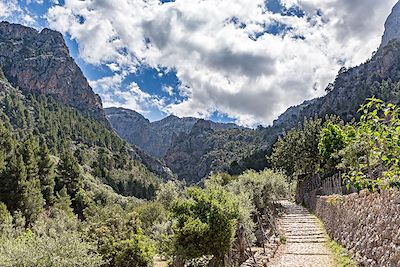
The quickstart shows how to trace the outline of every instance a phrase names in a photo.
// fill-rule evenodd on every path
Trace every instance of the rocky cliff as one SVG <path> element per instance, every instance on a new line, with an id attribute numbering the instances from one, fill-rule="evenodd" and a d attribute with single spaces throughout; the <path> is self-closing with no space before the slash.
<path id="1" fill-rule="evenodd" d="M 248 156 L 258 148 L 260 147 L 261 142 L 255 130 L 244 128 L 234 128 L 228 129 L 214 128 L 212 122 L 204 120 L 198 120 L 189 133 L 183 133 L 173 138 L 172 143 L 165 156 L 165 161 L 168 166 L 179 178 L 184 180 L 189 183 L 198 183 L 203 178 L 207 176 L 212 172 L 228 171 L 232 163 L 244 157 Z"/>
<path id="2" fill-rule="evenodd" d="M 382 44 L 374 56 L 363 64 L 346 70 L 341 70 L 333 83 L 329 88 L 329 92 L 325 96 L 307 101 L 297 106 L 291 107 L 274 121 L 273 126 L 259 131 L 259 134 L 263 135 L 264 145 L 266 148 L 257 151 L 247 159 L 243 159 L 238 162 L 238 170 L 244 170 L 251 167 L 251 160 L 262 162 L 269 150 L 275 137 L 303 122 L 305 117 L 307 118 L 317 116 L 322 118 L 330 114 L 334 114 L 340 116 L 343 120 L 348 121 L 356 119 L 361 115 L 356 112 L 361 104 L 365 103 L 366 99 L 373 96 L 397 104 L 400 102 L 400 1 L 395 6 L 385 25 L 385 32 L 382 39 Z M 261 163 L 257 169 L 268 166 L 266 161 L 263 167 Z"/>
<path id="3" fill-rule="evenodd" d="M 396 39 L 400 39 L 400 2 L 398 2 L 393 8 L 391 13 L 387 19 L 385 25 L 385 30 L 380 47 L 381 48 L 382 48 L 389 44 L 390 41 Z"/>
<path id="4" fill-rule="evenodd" d="M 11 24 L 7 22 L 0 22 L 0 64 L 7 79 L 16 87 L 27 93 L 38 93 L 52 96 L 57 100 L 63 103 L 78 109 L 83 113 L 101 122 L 105 126 L 110 127 L 105 115 L 100 97 L 93 92 L 82 72 L 70 55 L 62 35 L 54 30 L 44 29 L 40 32 L 35 29 L 16 24 Z"/>
<path id="5" fill-rule="evenodd" d="M 189 134 L 193 127 L 199 119 L 190 117 L 181 118 L 171 115 L 159 121 L 151 122 L 142 115 L 132 110 L 121 108 L 108 108 L 105 109 L 108 119 L 112 126 L 121 137 L 130 143 L 135 145 L 142 149 L 151 155 L 162 158 L 166 155 L 167 151 L 171 146 L 174 137 L 184 133 Z M 234 124 L 226 124 L 210 122 L 210 127 L 214 129 L 222 129 L 241 128 Z"/>

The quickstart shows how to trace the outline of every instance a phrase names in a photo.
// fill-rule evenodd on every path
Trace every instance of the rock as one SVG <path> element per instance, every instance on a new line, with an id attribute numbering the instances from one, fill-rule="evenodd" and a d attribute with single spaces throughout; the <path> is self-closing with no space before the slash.
<path id="1" fill-rule="evenodd" d="M 135 111 L 122 108 L 107 108 L 105 109 L 107 117 L 113 127 L 119 135 L 130 143 L 135 145 L 151 155 L 159 158 L 163 158 L 172 144 L 174 136 L 178 136 L 181 134 L 189 134 L 196 123 L 199 119 L 191 117 L 178 118 L 177 116 L 171 115 L 159 121 L 151 122 L 142 115 Z M 223 129 L 242 128 L 234 124 L 217 123 L 209 121 L 211 129 Z"/>
<path id="2" fill-rule="evenodd" d="M 380 47 L 380 49 L 384 47 L 389 44 L 389 42 L 395 39 L 400 39 L 400 2 L 398 2 L 393 8 L 391 13 L 387 19 L 385 25 L 385 30 Z"/>
<path id="3" fill-rule="evenodd" d="M 97 120 L 110 129 L 110 125 L 105 116 L 100 97 L 93 92 L 82 72 L 70 55 L 62 35 L 58 32 L 48 29 L 44 29 L 40 32 L 34 29 L 17 24 L 11 24 L 7 22 L 0 22 L 0 64 L 7 79 L 16 87 L 27 93 L 38 93 L 52 96 L 57 100 L 64 104 L 71 106 Z"/>

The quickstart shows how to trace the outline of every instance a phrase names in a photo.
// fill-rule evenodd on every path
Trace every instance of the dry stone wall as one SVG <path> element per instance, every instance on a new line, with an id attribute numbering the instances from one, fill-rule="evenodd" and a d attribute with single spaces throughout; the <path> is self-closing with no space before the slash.
<path id="1" fill-rule="evenodd" d="M 380 266 L 395 267 L 400 266 L 400 191 L 394 190 L 390 190 L 377 193 L 371 193 L 364 191 L 344 196 L 337 195 L 327 196 L 321 196 L 316 198 L 315 213 L 324 223 L 330 236 L 339 243 L 346 247 L 350 252 L 358 261 L 361 266 Z"/>

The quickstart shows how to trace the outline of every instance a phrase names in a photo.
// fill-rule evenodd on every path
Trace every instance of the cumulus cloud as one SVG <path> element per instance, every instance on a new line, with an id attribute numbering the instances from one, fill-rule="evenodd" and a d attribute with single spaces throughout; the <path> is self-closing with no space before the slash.
<path id="1" fill-rule="evenodd" d="M 6 19 L 10 17 L 14 14 L 17 13 L 22 12 L 22 11 L 19 6 L 17 0 L 0 0 L 0 18 L 2 19 Z"/>
<path id="2" fill-rule="evenodd" d="M 22 23 L 33 27 L 37 26 L 36 19 L 30 12 L 26 10 L 21 8 L 17 0 L 0 0 L 0 21 L 3 20 L 10 21 L 8 22 Z"/>
<path id="3" fill-rule="evenodd" d="M 149 108 L 154 107 L 161 110 L 165 105 L 165 99 L 155 96 L 153 96 L 145 92 L 143 92 L 135 82 L 131 82 L 128 87 L 122 90 L 122 83 L 125 78 L 124 74 L 114 74 L 116 75 L 104 77 L 100 79 L 93 81 L 89 81 L 90 85 L 101 95 L 104 107 L 113 107 L 117 106 L 132 109 L 136 111 L 144 114 L 148 113 Z"/>
<path id="4" fill-rule="evenodd" d="M 349 66 L 358 64 L 367 59 L 379 45 L 385 19 L 396 1 L 352 0 L 282 0 L 282 4 L 289 8 L 295 5 L 304 11 L 304 16 L 289 16 L 266 11 L 264 0 L 214 0 L 192 1 L 183 0 L 162 4 L 157 0 L 92 0 L 88 1 L 66 0 L 64 5 L 52 7 L 47 14 L 49 25 L 53 28 L 70 35 L 79 45 L 79 56 L 90 64 L 107 64 L 117 75 L 92 83 L 102 96 L 106 105 L 116 104 L 116 95 L 132 108 L 145 111 L 145 106 L 154 105 L 164 111 L 181 116 L 192 116 L 207 117 L 216 111 L 237 119 L 242 125 L 268 124 L 290 106 L 323 94 L 327 84 L 332 81 L 343 63 Z M 179 93 L 185 97 L 183 101 L 170 104 L 157 97 L 144 92 L 134 83 L 128 91 L 122 92 L 106 83 L 112 80 L 113 84 L 120 84 L 126 73 L 134 73 L 140 64 L 156 68 L 162 67 L 175 70 L 180 81 Z M 286 30 L 268 34 L 269 26 L 282 24 Z"/>

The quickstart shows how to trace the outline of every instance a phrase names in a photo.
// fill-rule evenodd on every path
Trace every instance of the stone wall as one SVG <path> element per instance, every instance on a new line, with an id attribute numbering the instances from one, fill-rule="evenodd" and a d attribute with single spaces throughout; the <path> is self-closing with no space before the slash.
<path id="1" fill-rule="evenodd" d="M 356 193 L 345 196 L 334 195 L 330 196 L 321 196 L 316 198 L 316 202 L 315 213 L 324 223 L 330 236 L 339 243 L 348 249 L 353 256 L 358 260 L 360 266 L 382 266 L 393 267 L 400 266 L 400 191 L 391 190 L 378 193 L 371 193 L 364 191 L 359 194 Z"/>

